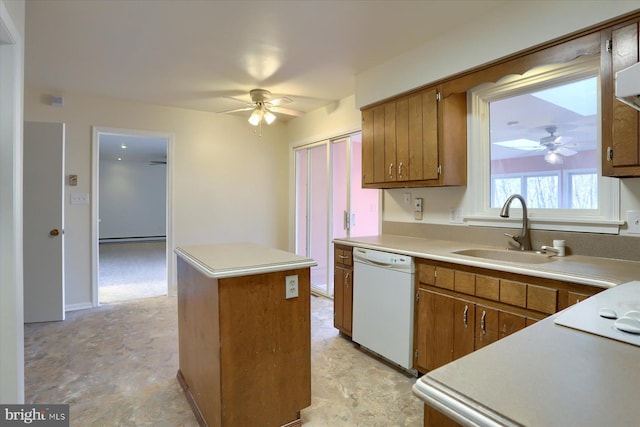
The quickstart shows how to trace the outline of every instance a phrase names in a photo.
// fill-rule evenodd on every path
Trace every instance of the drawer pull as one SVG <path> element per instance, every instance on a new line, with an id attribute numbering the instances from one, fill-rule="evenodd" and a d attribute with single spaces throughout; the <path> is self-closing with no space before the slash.
<path id="1" fill-rule="evenodd" d="M 486 334 L 485 323 L 486 313 L 487 315 L 486 311 L 483 310 L 482 316 L 481 319 L 481 328 L 482 334 Z"/>
<path id="2" fill-rule="evenodd" d="M 339 255 L 337 256 L 341 259 L 347 259 L 350 257 L 348 256 L 343 255 Z"/>

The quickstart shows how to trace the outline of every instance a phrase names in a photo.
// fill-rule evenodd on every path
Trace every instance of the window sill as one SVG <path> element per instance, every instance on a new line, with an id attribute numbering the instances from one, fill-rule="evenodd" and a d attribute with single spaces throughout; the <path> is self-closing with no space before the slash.
<path id="1" fill-rule="evenodd" d="M 619 221 L 594 218 L 552 218 L 528 217 L 529 229 L 536 230 L 583 232 L 605 234 L 619 234 L 619 230 L 620 226 L 625 224 L 625 221 Z M 522 224 L 522 217 L 506 218 L 502 218 L 498 216 L 494 216 L 474 215 L 475 216 L 465 216 L 464 220 L 466 224 L 474 226 L 496 227 L 503 228 L 520 228 Z"/>

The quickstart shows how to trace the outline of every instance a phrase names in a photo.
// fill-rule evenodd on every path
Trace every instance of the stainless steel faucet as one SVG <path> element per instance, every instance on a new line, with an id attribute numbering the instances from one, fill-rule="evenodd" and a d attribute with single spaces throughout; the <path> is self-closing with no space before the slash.
<path id="1" fill-rule="evenodd" d="M 528 231 L 528 216 L 526 203 L 524 198 L 518 194 L 512 194 L 506 201 L 501 209 L 500 216 L 504 218 L 509 218 L 509 209 L 511 204 L 514 199 L 520 200 L 522 207 L 522 229 L 520 235 L 513 235 L 506 233 L 504 234 L 511 238 L 519 245 L 519 249 L 523 251 L 531 251 L 531 246 L 530 237 Z"/>

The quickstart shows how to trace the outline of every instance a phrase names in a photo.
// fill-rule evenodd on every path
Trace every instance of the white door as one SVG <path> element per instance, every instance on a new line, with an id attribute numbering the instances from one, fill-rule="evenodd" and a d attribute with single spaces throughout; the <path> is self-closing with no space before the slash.
<path id="1" fill-rule="evenodd" d="M 63 256 L 64 240 L 64 141 L 65 129 L 63 123 L 24 122 L 24 135 L 23 217 L 24 275 L 24 319 L 26 323 L 64 320 L 64 260 Z"/>

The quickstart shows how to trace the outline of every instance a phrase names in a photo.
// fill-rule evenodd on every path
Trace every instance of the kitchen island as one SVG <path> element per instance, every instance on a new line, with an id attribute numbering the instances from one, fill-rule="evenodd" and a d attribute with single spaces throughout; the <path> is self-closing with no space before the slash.
<path id="1" fill-rule="evenodd" d="M 301 426 L 300 411 L 311 404 L 310 335 L 310 267 L 316 264 L 313 260 L 290 253 L 249 243 L 233 243 L 177 248 L 178 264 L 179 369 L 177 377 L 200 424 L 212 426 Z"/>

